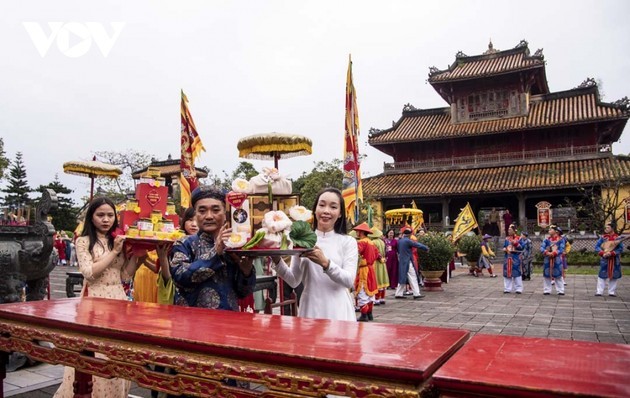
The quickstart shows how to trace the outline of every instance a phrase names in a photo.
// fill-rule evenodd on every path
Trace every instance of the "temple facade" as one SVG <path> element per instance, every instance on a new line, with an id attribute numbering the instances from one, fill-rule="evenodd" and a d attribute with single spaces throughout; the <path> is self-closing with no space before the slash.
<path id="1" fill-rule="evenodd" d="M 582 188 L 593 188 L 611 181 L 630 182 L 630 157 L 612 155 L 612 145 L 619 140 L 630 115 L 628 98 L 611 103 L 602 102 L 594 79 L 588 79 L 578 86 L 566 91 L 550 92 L 547 82 L 544 57 L 541 49 L 530 55 L 527 41 L 521 41 L 515 48 L 504 51 L 495 50 L 490 42 L 487 52 L 470 57 L 459 51 L 453 64 L 443 71 L 431 66 L 428 81 L 448 106 L 430 109 L 417 109 L 409 104 L 405 105 L 400 119 L 390 128 L 383 130 L 371 129 L 368 142 L 373 147 L 393 157 L 393 163 L 385 163 L 383 173 L 364 180 L 364 193 L 381 211 L 408 206 L 413 200 L 424 213 L 425 222 L 435 227 L 452 225 L 460 210 L 469 202 L 476 214 L 493 208 L 510 210 L 515 222 L 531 228 L 536 221 L 537 213 L 536 204 L 542 201 L 550 203 L 560 218 L 568 200 L 579 201 L 583 196 Z"/>

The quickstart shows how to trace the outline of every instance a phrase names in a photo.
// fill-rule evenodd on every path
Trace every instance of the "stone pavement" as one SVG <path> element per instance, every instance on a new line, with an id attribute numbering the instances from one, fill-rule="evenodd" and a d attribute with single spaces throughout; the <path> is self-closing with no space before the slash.
<path id="1" fill-rule="evenodd" d="M 444 292 L 424 292 L 425 298 L 418 300 L 409 299 L 402 300 L 394 299 L 392 290 L 388 290 L 386 304 L 374 308 L 375 322 L 417 325 L 466 329 L 474 333 L 530 336 L 626 344 L 630 343 L 630 280 L 628 275 L 620 280 L 617 290 L 617 297 L 595 297 L 596 275 L 568 275 L 565 296 L 542 295 L 542 276 L 536 273 L 530 281 L 524 281 L 524 294 L 503 294 L 503 281 L 501 277 L 489 278 L 487 274 L 478 278 L 469 275 L 466 269 L 459 267 L 450 282 L 444 285 Z M 60 365 L 55 366 L 42 364 L 8 374 L 4 384 L 5 396 L 24 397 L 51 397 L 60 381 L 63 371 Z M 77 268 L 58 267 L 51 276 L 52 299 L 65 297 L 65 272 Z M 135 386 L 129 396 L 150 397 L 149 391 Z"/>

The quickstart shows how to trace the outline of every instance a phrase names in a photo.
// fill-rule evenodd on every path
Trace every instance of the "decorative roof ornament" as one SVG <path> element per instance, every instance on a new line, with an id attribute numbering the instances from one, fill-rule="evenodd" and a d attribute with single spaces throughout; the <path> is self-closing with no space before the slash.
<path id="1" fill-rule="evenodd" d="M 368 132 L 368 136 L 371 137 L 383 131 L 382 129 L 378 129 L 378 128 L 371 127 Z"/>
<path id="2" fill-rule="evenodd" d="M 412 104 L 408 103 L 403 106 L 403 112 L 408 111 L 412 111 L 417 109 Z"/>
<path id="3" fill-rule="evenodd" d="M 540 49 L 537 49 L 533 56 L 534 57 L 538 57 L 542 59 L 544 59 L 543 50 L 543 48 L 538 48 Z"/>
<path id="4" fill-rule="evenodd" d="M 442 71 L 437 68 L 438 67 L 433 66 L 429 67 L 429 76 L 431 76 L 437 74 L 441 72 Z"/>
<path id="5" fill-rule="evenodd" d="M 468 57 L 464 52 L 460 50 L 456 54 L 456 58 L 463 58 Z"/>
<path id="6" fill-rule="evenodd" d="M 594 78 L 592 78 L 588 77 L 588 78 L 584 80 L 581 84 L 574 88 L 582 88 L 593 87 L 597 87 L 597 83 Z"/>
<path id="7" fill-rule="evenodd" d="M 499 50 L 495 49 L 494 50 L 493 44 L 491 40 L 491 38 L 488 45 L 488 50 L 483 53 L 483 55 L 491 54 L 499 52 Z"/>
<path id="8" fill-rule="evenodd" d="M 613 105 L 618 107 L 624 110 L 626 110 L 630 109 L 630 99 L 626 96 L 612 103 Z"/>
<path id="9" fill-rule="evenodd" d="M 515 48 L 519 48 L 528 47 L 528 42 L 524 39 L 522 40 L 517 45 L 516 47 L 515 45 Z"/>

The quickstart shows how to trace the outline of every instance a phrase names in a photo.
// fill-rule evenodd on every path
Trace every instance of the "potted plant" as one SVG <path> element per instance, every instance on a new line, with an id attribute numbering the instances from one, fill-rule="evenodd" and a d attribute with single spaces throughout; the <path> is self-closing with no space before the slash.
<path id="1" fill-rule="evenodd" d="M 457 247 L 458 251 L 464 254 L 471 270 L 474 270 L 476 267 L 482 252 L 481 245 L 481 237 L 477 235 L 467 235 L 458 240 Z"/>
<path id="2" fill-rule="evenodd" d="M 580 235 L 585 235 L 586 231 L 586 224 L 583 222 L 578 225 L 578 228 Z"/>
<path id="3" fill-rule="evenodd" d="M 534 228 L 534 232 L 536 236 L 539 236 L 542 230 L 542 229 L 539 225 L 535 225 Z"/>
<path id="4" fill-rule="evenodd" d="M 440 276 L 447 270 L 448 265 L 453 258 L 454 251 L 455 249 L 450 239 L 446 236 L 440 233 L 430 232 L 420 237 L 419 242 L 425 245 L 429 248 L 428 253 L 422 250 L 418 250 L 419 259 L 420 265 L 422 269 L 422 273 L 426 279 L 425 286 L 425 291 L 442 291 Z"/>

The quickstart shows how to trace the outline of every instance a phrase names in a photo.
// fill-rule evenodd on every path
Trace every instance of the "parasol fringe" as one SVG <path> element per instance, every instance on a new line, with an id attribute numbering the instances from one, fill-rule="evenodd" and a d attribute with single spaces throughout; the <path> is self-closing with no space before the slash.
<path id="1" fill-rule="evenodd" d="M 292 135 L 277 133 L 262 134 L 246 137 L 240 140 L 237 145 L 239 152 L 239 157 L 244 157 L 256 159 L 265 159 L 274 158 L 274 156 L 278 156 L 282 158 L 287 158 L 304 155 L 308 155 L 312 154 L 312 141 L 306 137 L 296 135 Z"/>
<path id="2" fill-rule="evenodd" d="M 122 174 L 122 171 L 116 166 L 104 164 L 95 165 L 94 162 L 87 164 L 83 162 L 67 162 L 63 164 L 63 169 L 65 173 L 84 176 L 103 176 L 115 178 Z"/>

